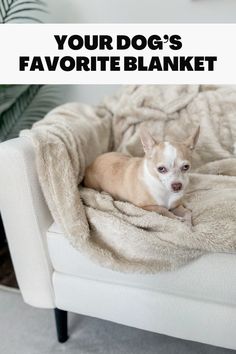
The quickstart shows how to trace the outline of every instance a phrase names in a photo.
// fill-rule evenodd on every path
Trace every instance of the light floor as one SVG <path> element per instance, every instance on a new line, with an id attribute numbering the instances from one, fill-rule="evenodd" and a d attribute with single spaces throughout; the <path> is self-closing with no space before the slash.
<path id="1" fill-rule="evenodd" d="M 143 331 L 109 322 L 83 316 L 72 314 L 69 315 L 69 327 L 70 337 L 69 341 L 64 344 L 57 344 L 54 323 L 53 311 L 37 309 L 31 307 L 23 303 L 20 293 L 17 291 L 9 291 L 0 286 L 0 354 L 55 354 L 59 353 L 72 354 L 88 354 L 92 353 L 101 354 L 186 354 L 230 354 L 235 352 L 233 351 L 178 339 Z"/>

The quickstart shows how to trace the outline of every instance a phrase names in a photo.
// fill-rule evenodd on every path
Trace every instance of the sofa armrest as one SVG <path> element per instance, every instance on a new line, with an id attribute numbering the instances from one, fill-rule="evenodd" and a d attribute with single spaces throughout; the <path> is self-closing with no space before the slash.
<path id="1" fill-rule="evenodd" d="M 25 302 L 36 307 L 50 308 L 54 308 L 54 296 L 52 284 L 52 268 L 48 254 L 46 239 L 46 232 L 49 226 L 52 222 L 52 218 L 44 199 L 38 180 L 36 171 L 34 150 L 31 140 L 25 137 L 10 140 L 0 144 L 0 209 L 11 254 L 18 282 Z"/>

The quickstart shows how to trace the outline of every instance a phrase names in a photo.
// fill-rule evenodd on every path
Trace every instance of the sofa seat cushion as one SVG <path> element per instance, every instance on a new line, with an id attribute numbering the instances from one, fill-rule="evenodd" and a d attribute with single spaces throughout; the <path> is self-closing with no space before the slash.
<path id="1" fill-rule="evenodd" d="M 63 233 L 59 226 L 54 223 L 49 229 L 47 233 L 47 237 L 49 252 L 54 270 L 61 273 L 89 279 L 134 287 L 151 290 L 157 292 L 162 292 L 195 299 L 199 299 L 233 305 L 236 305 L 236 255 L 228 253 L 218 253 L 205 255 L 191 263 L 177 270 L 169 272 L 163 272 L 156 274 L 128 274 L 110 270 L 102 267 L 94 263 L 88 258 L 71 246 L 68 240 Z"/>

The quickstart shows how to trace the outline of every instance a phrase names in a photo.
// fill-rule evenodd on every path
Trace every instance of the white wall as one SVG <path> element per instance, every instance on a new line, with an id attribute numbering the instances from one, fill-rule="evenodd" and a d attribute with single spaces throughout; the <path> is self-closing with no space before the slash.
<path id="1" fill-rule="evenodd" d="M 48 0 L 49 7 L 51 11 L 53 22 L 84 23 L 88 22 L 93 23 L 113 22 L 122 23 L 128 22 L 149 23 L 162 23 L 179 22 L 186 23 L 199 22 L 212 23 L 217 22 L 221 23 L 228 22 L 236 22 L 236 0 Z"/>
<path id="2" fill-rule="evenodd" d="M 215 23 L 213 22 L 225 23 L 236 22 L 236 0 L 48 0 L 48 4 L 51 14 L 49 20 L 44 22 L 65 23 L 133 23 L 189 23 Z M 71 101 L 77 100 L 95 104 L 104 96 L 115 90 L 118 87 L 114 85 L 105 85 L 101 86 L 93 85 L 85 85 L 81 86 L 65 87 L 65 95 L 64 99 Z"/>

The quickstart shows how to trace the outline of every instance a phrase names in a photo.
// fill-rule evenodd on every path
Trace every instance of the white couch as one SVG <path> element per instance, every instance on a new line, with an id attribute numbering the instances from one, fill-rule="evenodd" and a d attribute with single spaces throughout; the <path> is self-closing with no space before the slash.
<path id="1" fill-rule="evenodd" d="M 69 244 L 58 225 L 54 224 L 40 189 L 36 173 L 34 152 L 31 141 L 27 138 L 18 138 L 0 144 L 0 208 L 19 285 L 25 302 L 35 307 L 60 309 L 65 311 L 56 310 L 56 315 L 59 340 L 64 342 L 67 338 L 66 331 L 66 311 L 92 316 L 151 331 L 228 348 L 236 349 L 236 254 L 209 254 L 175 272 L 162 273 L 154 275 L 124 274 L 99 267 L 77 251 Z"/>

